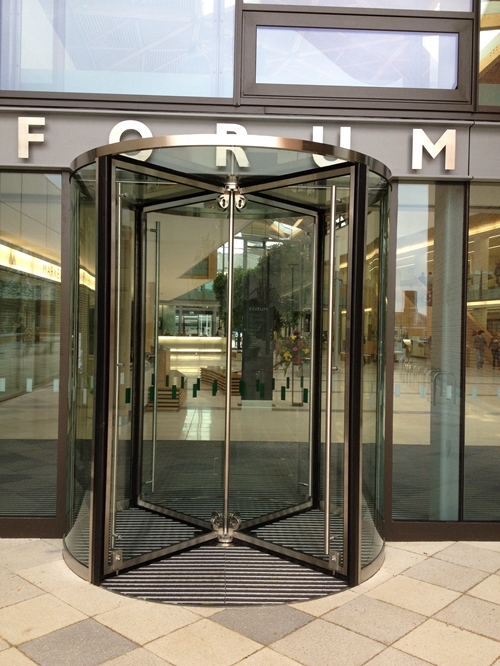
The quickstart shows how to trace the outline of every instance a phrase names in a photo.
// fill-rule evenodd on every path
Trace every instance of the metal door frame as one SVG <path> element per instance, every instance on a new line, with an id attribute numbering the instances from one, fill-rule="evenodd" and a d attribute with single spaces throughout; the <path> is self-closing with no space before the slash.
<path id="1" fill-rule="evenodd" d="M 122 142 L 91 151 L 75 160 L 73 167 L 78 168 L 96 160 L 97 164 L 97 200 L 98 256 L 96 276 L 99 289 L 96 295 L 97 334 L 96 339 L 96 368 L 113 369 L 114 347 L 115 302 L 113 297 L 116 265 L 114 252 L 116 221 L 116 197 L 113 165 L 122 163 L 125 169 L 167 175 L 173 180 L 220 193 L 221 188 L 212 183 L 172 173 L 161 167 L 145 166 L 130 158 L 117 156 L 125 152 L 174 146 L 215 146 L 272 148 L 294 150 L 339 158 L 346 161 L 342 165 L 317 168 L 301 176 L 269 178 L 240 191 L 254 194 L 292 182 L 305 182 L 340 175 L 343 169 L 352 169 L 351 189 L 354 193 L 350 202 L 352 213 L 349 234 L 349 286 L 347 314 L 345 417 L 348 426 L 345 430 L 344 452 L 348 456 L 347 483 L 344 488 L 348 516 L 347 541 L 343 541 L 347 557 L 347 578 L 353 586 L 361 580 L 361 437 L 360 385 L 363 335 L 359 324 L 362 319 L 362 267 L 367 207 L 367 190 L 368 168 L 389 180 L 391 174 L 381 163 L 353 151 L 311 142 L 270 137 L 236 137 L 228 135 L 191 135 L 193 136 L 160 137 Z M 91 496 L 90 549 L 89 578 L 98 585 L 107 571 L 109 512 L 109 480 L 111 419 L 109 408 L 112 403 L 113 376 L 109 371 L 102 373 L 102 381 L 96 381 L 94 424 L 93 482 Z M 303 561 L 318 565 L 318 560 L 294 551 L 283 553 Z M 262 542 L 262 547 L 279 553 L 281 547 L 274 547 L 268 542 Z M 236 538 L 250 543 L 254 538 L 236 532 Z M 156 551 L 152 557 L 148 554 L 147 559 L 155 559 L 163 554 Z M 208 533 L 203 540 L 210 540 L 215 536 Z M 356 385 L 351 386 L 351 379 L 357 378 Z M 127 567 L 137 563 L 129 559 Z M 289 209 L 294 205 L 280 202 Z M 226 439 L 230 436 L 226 425 Z"/>

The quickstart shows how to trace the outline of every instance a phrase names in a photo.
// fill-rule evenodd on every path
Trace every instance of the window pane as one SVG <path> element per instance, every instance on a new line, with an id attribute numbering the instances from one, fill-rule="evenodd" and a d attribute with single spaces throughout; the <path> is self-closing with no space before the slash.
<path id="1" fill-rule="evenodd" d="M 0 173 L 0 478 L 0 516 L 56 516 L 56 503 L 60 330 L 61 175 Z"/>
<path id="2" fill-rule="evenodd" d="M 401 520 L 457 521 L 459 516 L 460 375 L 461 362 L 462 298 L 461 294 L 463 245 L 461 229 L 464 222 L 464 190 L 461 184 L 436 183 L 432 184 L 400 184 L 398 207 L 395 318 L 394 424 L 393 473 L 393 519 Z"/>
<path id="3" fill-rule="evenodd" d="M 453 33 L 443 34 L 432 33 L 283 27 L 257 27 L 257 83 L 365 87 L 381 87 L 453 90 L 457 88 L 458 72 L 458 34 Z"/>
<path id="4" fill-rule="evenodd" d="M 500 13 L 498 1 L 481 0 L 480 46 L 479 69 L 479 104 L 500 106 L 500 26 L 499 15 Z"/>
<path id="5" fill-rule="evenodd" d="M 500 520 L 500 487 L 498 481 L 500 466 L 500 451 L 498 431 L 498 424 L 500 413 L 500 188 L 499 184 L 473 183 L 471 187 L 471 198 L 468 251 L 466 370 L 466 386 L 464 519 L 473 521 Z"/>
<path id="6" fill-rule="evenodd" d="M 248 3 L 270 5 L 291 5 L 314 6 L 337 7 L 346 7 L 370 9 L 416 10 L 423 11 L 472 12 L 472 0 L 244 0 L 244 3 Z"/>
<path id="7" fill-rule="evenodd" d="M 3 7 L 1 19 L 2 29 L 0 58 L 2 62 L 0 83 L 3 90 L 16 90 L 211 97 L 227 97 L 232 95 L 234 26 L 234 0 L 198 0 L 194 2 L 180 2 L 174 0 L 104 0 L 14 0 Z"/>

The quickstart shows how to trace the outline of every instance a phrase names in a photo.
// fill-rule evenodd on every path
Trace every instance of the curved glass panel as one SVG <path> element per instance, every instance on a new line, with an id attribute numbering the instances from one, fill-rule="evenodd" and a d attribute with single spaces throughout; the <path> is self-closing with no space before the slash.
<path id="1" fill-rule="evenodd" d="M 155 149 L 147 164 L 161 166 L 181 174 L 189 174 L 213 182 L 224 183 L 224 175 L 233 175 L 238 177 L 240 187 L 247 187 L 263 181 L 309 171 L 319 168 L 312 153 L 278 148 L 246 147 L 187 146 Z M 343 160 L 337 159 L 331 161 L 336 165 L 342 164 Z"/>
<path id="2" fill-rule="evenodd" d="M 91 475 L 93 451 L 94 375 L 95 339 L 96 269 L 96 173 L 95 164 L 82 169 L 72 177 L 72 296 L 71 300 L 72 342 L 70 349 L 70 374 L 68 444 L 68 482 L 65 544 L 69 551 L 81 564 L 88 566 L 91 492 Z"/>
<path id="3" fill-rule="evenodd" d="M 368 213 L 366 225 L 363 309 L 363 348 L 362 459 L 362 541 L 361 564 L 363 568 L 376 558 L 383 546 L 383 532 L 382 528 L 383 512 L 384 445 L 385 365 L 386 269 L 386 259 L 388 224 L 388 183 L 375 174 L 370 173 L 368 183 Z"/>
<path id="4" fill-rule="evenodd" d="M 234 30 L 234 0 L 224 0 L 179 2 L 175 0 L 86 0 L 13 0 L 2 3 L 0 22 L 2 27 L 0 57 L 2 63 L 0 85 L 2 90 L 41 91 L 76 93 L 202 97 L 231 97 L 233 88 Z"/>

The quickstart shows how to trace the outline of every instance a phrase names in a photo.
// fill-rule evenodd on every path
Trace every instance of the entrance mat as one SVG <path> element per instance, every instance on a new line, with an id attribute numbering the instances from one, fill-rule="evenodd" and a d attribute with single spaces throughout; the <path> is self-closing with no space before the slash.
<path id="1" fill-rule="evenodd" d="M 244 606 L 291 603 L 333 594 L 348 589 L 347 582 L 336 579 L 331 573 L 321 573 L 247 546 L 235 544 L 230 546 L 205 545 L 177 555 L 147 564 L 106 580 L 102 585 L 105 589 L 140 599 L 172 604 L 222 606 Z"/>

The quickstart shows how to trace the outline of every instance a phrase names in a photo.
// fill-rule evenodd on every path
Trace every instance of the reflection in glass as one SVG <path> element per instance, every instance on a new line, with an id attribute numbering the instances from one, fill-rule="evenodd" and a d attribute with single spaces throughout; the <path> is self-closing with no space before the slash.
<path id="1" fill-rule="evenodd" d="M 248 3 L 270 5 L 294 5 L 311 6 L 334 7 L 348 7 L 364 9 L 382 9 L 405 10 L 432 11 L 461 12 L 472 12 L 472 0 L 244 0 L 244 3 Z"/>
<path id="2" fill-rule="evenodd" d="M 435 33 L 281 27 L 257 27 L 257 49 L 256 82 L 264 84 L 320 85 L 325 86 L 378 87 L 455 90 L 457 86 L 458 68 L 458 33 Z"/>
<path id="3" fill-rule="evenodd" d="M 237 237 L 243 242 L 242 265 L 235 269 L 233 319 L 233 326 L 241 335 L 240 349 L 233 360 L 233 369 L 240 376 L 239 396 L 234 397 L 231 417 L 230 482 L 230 511 L 239 511 L 244 521 L 302 504 L 309 499 L 309 459 L 311 326 L 314 218 L 272 205 L 250 201 L 236 219 L 240 229 Z M 259 536 L 271 539 L 264 530 Z"/>
<path id="4" fill-rule="evenodd" d="M 94 397 L 95 317 L 96 229 L 95 164 L 78 171 L 72 181 L 72 270 L 71 301 L 72 345 L 70 349 L 70 384 L 68 447 L 68 481 L 65 544 L 72 555 L 84 565 L 88 565 L 89 556 L 90 502 L 93 433 Z"/>
<path id="5" fill-rule="evenodd" d="M 384 350 L 385 312 L 385 290 L 386 268 L 385 262 L 388 225 L 388 187 L 386 181 L 371 172 L 369 178 L 368 209 L 365 243 L 364 289 L 363 300 L 363 373 L 362 438 L 363 453 L 362 486 L 362 566 L 367 565 L 377 557 L 383 546 L 383 536 L 382 523 L 383 517 L 384 431 L 385 357 Z"/>
<path id="6" fill-rule="evenodd" d="M 61 177 L 57 175 L 1 172 L 0 177 L 0 472 L 2 480 L 0 487 L 0 516 L 56 516 L 56 473 L 59 379 L 61 271 Z"/>
<path id="7" fill-rule="evenodd" d="M 499 57 L 500 33 L 500 25 L 498 5 L 498 1 L 488 0 L 481 0 L 480 39 L 479 46 L 480 50 L 479 61 L 479 104 L 483 105 L 500 106 L 500 61 Z"/>
<path id="8" fill-rule="evenodd" d="M 472 183 L 470 193 L 470 210 L 468 252 L 466 357 L 466 383 L 464 519 L 473 521 L 500 520 L 500 490 L 498 482 L 498 475 L 500 468 L 500 451 L 497 425 L 500 412 L 500 188 L 496 184 Z"/>
<path id="9" fill-rule="evenodd" d="M 463 242 L 461 234 L 456 232 L 464 223 L 464 191 L 461 184 L 401 184 L 399 188 L 394 346 L 395 370 L 394 389 L 393 518 L 397 520 L 459 520 L 459 506 L 460 389 L 462 301 L 461 291 Z"/>
<path id="10" fill-rule="evenodd" d="M 216 294 L 226 302 L 226 285 L 219 289 L 214 288 L 219 252 L 228 242 L 228 228 L 227 213 L 218 208 L 215 195 L 206 194 L 206 201 L 184 205 L 148 214 L 146 240 L 144 352 L 143 438 L 141 500 L 191 518 L 197 518 L 209 524 L 212 512 L 223 512 L 224 426 L 224 385 L 226 368 L 225 349 L 227 334 Z M 176 536 L 178 542 L 193 537 L 195 532 L 187 530 Z"/>
<path id="11" fill-rule="evenodd" d="M 14 0 L 2 4 L 0 22 L 2 26 L 0 58 L 2 63 L 0 87 L 4 90 L 38 91 L 210 97 L 228 97 L 232 95 L 234 26 L 234 0 L 178 2 L 174 0 L 108 0 L 104 3 L 100 0 Z"/>

